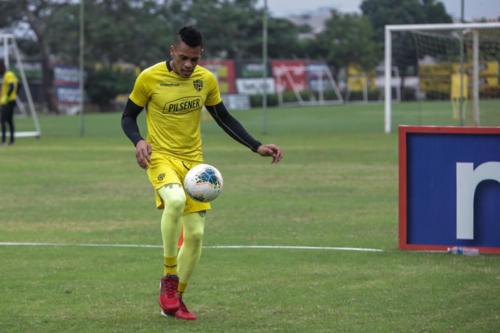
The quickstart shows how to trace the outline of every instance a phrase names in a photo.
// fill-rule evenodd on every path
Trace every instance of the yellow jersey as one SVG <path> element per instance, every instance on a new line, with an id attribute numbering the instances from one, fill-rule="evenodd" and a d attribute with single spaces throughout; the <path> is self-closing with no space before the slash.
<path id="1" fill-rule="evenodd" d="M 184 78 L 175 73 L 168 62 L 163 61 L 143 70 L 136 80 L 133 90 L 128 98 L 137 105 L 146 109 L 147 141 L 152 147 L 153 151 L 183 160 L 198 162 L 203 161 L 201 133 L 200 128 L 201 111 L 204 105 L 210 106 L 218 104 L 222 101 L 217 81 L 214 75 L 204 67 L 197 65 L 189 78 Z"/>
<path id="2" fill-rule="evenodd" d="M 7 104 L 8 102 L 15 101 L 17 97 L 18 84 L 18 80 L 15 74 L 11 71 L 6 71 L 3 77 L 3 81 L 0 94 L 0 104 Z M 14 88 L 10 95 L 7 96 L 8 91 L 9 87 L 12 83 L 14 87 Z"/>
<path id="3" fill-rule="evenodd" d="M 462 85 L 462 78 L 460 74 L 461 73 L 455 73 L 451 75 L 451 99 L 460 99 L 462 96 L 462 92 L 461 87 L 463 90 L 463 98 L 467 100 L 468 94 L 468 75 L 464 75 L 463 78 L 463 88 Z"/>

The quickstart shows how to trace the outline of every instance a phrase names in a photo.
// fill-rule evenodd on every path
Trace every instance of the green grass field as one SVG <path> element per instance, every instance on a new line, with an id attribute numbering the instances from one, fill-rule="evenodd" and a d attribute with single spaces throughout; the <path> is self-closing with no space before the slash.
<path id="1" fill-rule="evenodd" d="M 286 156 L 280 165 L 273 165 L 234 142 L 213 122 L 203 122 L 206 161 L 217 166 L 224 176 L 225 188 L 207 219 L 204 253 L 185 296 L 187 304 L 200 318 L 195 322 L 184 322 L 160 317 L 157 301 L 162 255 L 161 248 L 81 247 L 76 244 L 131 244 L 160 245 L 160 212 L 154 208 L 153 194 L 144 172 L 136 165 L 133 148 L 120 130 L 120 114 L 92 114 L 85 117 L 86 136 L 79 138 L 79 117 L 41 117 L 43 139 L 19 139 L 15 146 L 0 149 L 0 242 L 31 242 L 67 244 L 63 246 L 0 246 L 0 332 L 242 332 L 498 332 L 500 321 L 500 257 L 483 255 L 474 257 L 454 256 L 449 254 L 404 252 L 398 250 L 397 136 L 383 134 L 383 104 L 306 108 L 270 109 L 267 115 L 269 134 L 261 135 L 262 113 L 259 109 L 233 113 L 259 139 L 281 145 Z M 421 124 L 453 124 L 449 103 L 409 104 L 396 105 L 394 123 Z M 229 249 L 209 248 L 216 245 L 269 245 L 374 248 L 384 252 L 358 252 L 327 250 L 253 249 Z M 482 107 L 483 124 L 500 125 L 498 102 L 489 102 Z M 19 129 L 28 128 L 28 120 L 18 119 Z"/>

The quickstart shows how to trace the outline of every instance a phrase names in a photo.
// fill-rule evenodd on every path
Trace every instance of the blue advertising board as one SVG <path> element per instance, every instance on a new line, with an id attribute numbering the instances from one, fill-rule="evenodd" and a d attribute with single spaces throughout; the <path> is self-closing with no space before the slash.
<path id="1" fill-rule="evenodd" d="M 483 253 L 500 253 L 500 128 L 415 126 L 400 126 L 399 131 L 399 241 L 401 250 L 444 250 L 454 246 L 474 247 Z"/>

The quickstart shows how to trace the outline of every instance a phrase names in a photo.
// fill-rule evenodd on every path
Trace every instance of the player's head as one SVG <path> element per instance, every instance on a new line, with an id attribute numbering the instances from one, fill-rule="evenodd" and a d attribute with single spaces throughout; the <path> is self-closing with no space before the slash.
<path id="1" fill-rule="evenodd" d="M 174 43 L 170 47 L 170 54 L 172 59 L 171 64 L 175 72 L 182 77 L 187 78 L 191 76 L 202 55 L 203 50 L 202 35 L 197 29 L 191 26 L 186 26 L 179 30 Z"/>
<path id="2" fill-rule="evenodd" d="M 0 59 L 0 74 L 2 75 L 6 72 L 6 68 L 5 63 L 3 59 Z"/>

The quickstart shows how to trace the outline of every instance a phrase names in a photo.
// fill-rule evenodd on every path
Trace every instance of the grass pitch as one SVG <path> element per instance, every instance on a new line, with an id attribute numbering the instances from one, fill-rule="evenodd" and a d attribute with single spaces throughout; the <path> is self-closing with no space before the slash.
<path id="1" fill-rule="evenodd" d="M 234 142 L 212 121 L 203 122 L 203 130 L 206 161 L 217 166 L 225 177 L 225 188 L 207 219 L 205 245 L 268 245 L 375 248 L 384 250 L 378 253 L 337 251 L 269 249 L 224 249 L 206 248 L 185 296 L 187 304 L 200 318 L 195 322 L 183 322 L 160 317 L 156 301 L 161 270 L 162 250 L 158 248 L 80 247 L 75 244 L 139 244 L 160 245 L 160 211 L 155 210 L 153 195 L 144 172 L 136 165 L 132 146 L 120 131 L 120 113 L 86 115 L 86 136 L 80 139 L 78 117 L 42 117 L 43 139 L 19 139 L 16 146 L 0 149 L 0 242 L 29 242 L 69 244 L 65 246 L 0 246 L 0 332 L 393 332 L 495 332 L 500 322 L 500 258 L 496 256 L 465 257 L 442 254 L 402 252 L 397 249 L 397 136 L 383 134 L 383 105 L 375 104 L 308 108 L 270 109 L 267 115 L 268 135 L 262 135 L 262 112 L 258 110 L 235 112 L 235 116 L 263 142 L 275 142 L 285 150 L 285 159 L 277 166 Z M 410 104 L 396 105 L 394 122 L 412 124 L 454 124 L 448 103 Z M 500 125 L 498 102 L 489 102 L 482 109 L 483 124 Z M 17 119 L 20 130 L 29 126 L 29 120 Z"/>

